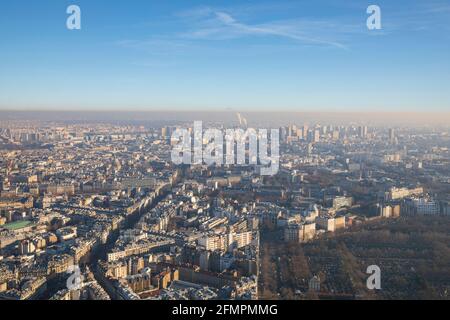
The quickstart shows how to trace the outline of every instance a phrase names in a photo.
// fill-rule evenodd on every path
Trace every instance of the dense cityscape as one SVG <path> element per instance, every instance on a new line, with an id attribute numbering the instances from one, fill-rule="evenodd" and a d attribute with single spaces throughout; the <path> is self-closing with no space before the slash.
<path id="1" fill-rule="evenodd" d="M 260 175 L 258 163 L 240 165 L 173 164 L 171 152 L 176 143 L 173 133 L 182 128 L 192 133 L 193 123 L 189 121 L 140 123 L 112 121 L 17 120 L 0 121 L 0 300 L 157 300 L 360 299 L 448 299 L 450 287 L 450 132 L 449 126 L 386 126 L 352 122 L 341 124 L 314 122 L 287 123 L 276 127 L 279 133 L 279 169 L 274 176 Z M 249 130 L 248 120 L 239 114 L 231 123 L 205 122 L 204 127 Z M 366 286 L 367 268 L 374 265 L 381 269 L 381 287 L 374 290 Z"/>
<path id="2" fill-rule="evenodd" d="M 450 299 L 450 0 L 167 0 L 63 0 L 8 0 L 0 3 L 0 309 L 34 319 L 40 315 L 76 318 L 137 317 L 178 320 L 251 318 L 282 319 L 310 316 L 384 319 L 397 305 L 404 318 L 437 309 L 424 307 L 429 300 L 439 304 Z"/>

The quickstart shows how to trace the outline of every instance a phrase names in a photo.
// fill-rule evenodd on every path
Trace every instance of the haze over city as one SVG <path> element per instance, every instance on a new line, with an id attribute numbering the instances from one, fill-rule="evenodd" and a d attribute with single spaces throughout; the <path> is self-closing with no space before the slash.
<path id="1" fill-rule="evenodd" d="M 238 112 L 246 117 L 249 125 L 256 126 L 265 126 L 274 127 L 288 125 L 293 122 L 304 123 L 327 123 L 341 125 L 345 125 L 350 123 L 383 126 L 416 126 L 420 127 L 429 126 L 448 126 L 450 122 L 450 112 L 345 112 L 341 111 L 331 112 L 322 112 L 258 111 L 244 111 L 231 109 L 223 111 L 187 110 L 169 111 L 153 110 L 145 111 L 125 110 L 121 111 L 110 109 L 108 110 L 74 110 L 66 111 L 56 110 L 52 111 L 46 110 L 0 110 L 0 116 L 3 121 L 21 121 L 25 120 L 44 121 L 60 121 L 69 122 L 73 121 L 96 122 L 113 122 L 150 124 L 155 123 L 175 123 L 190 121 L 201 121 L 217 123 L 230 126 L 238 124 Z"/>

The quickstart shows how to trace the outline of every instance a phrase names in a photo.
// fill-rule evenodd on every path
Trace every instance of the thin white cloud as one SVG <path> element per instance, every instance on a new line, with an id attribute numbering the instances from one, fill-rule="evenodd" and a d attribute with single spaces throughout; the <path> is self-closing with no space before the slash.
<path id="1" fill-rule="evenodd" d="M 326 45 L 336 47 L 342 49 L 348 49 L 345 45 L 339 42 L 312 36 L 305 34 L 307 28 L 311 29 L 312 25 L 319 26 L 319 23 L 313 22 L 294 23 L 291 21 L 284 21 L 273 23 L 251 25 L 240 22 L 228 13 L 221 11 L 215 11 L 204 9 L 194 12 L 197 18 L 201 17 L 203 20 L 197 21 L 197 23 L 204 26 L 190 31 L 190 32 L 183 34 L 184 37 L 198 39 L 218 40 L 238 38 L 248 36 L 270 36 L 279 37 L 309 44 Z M 301 24 L 306 27 L 304 31 L 301 30 Z"/>
<path id="2" fill-rule="evenodd" d="M 278 36 L 294 40 L 326 45 L 334 46 L 340 48 L 346 49 L 346 46 L 338 42 L 319 39 L 301 35 L 298 33 L 287 30 L 286 26 L 281 25 L 263 26 L 252 26 L 237 22 L 234 18 L 227 14 L 222 12 L 217 12 L 216 14 L 223 23 L 227 25 L 235 28 L 249 34 L 265 35 L 269 35 Z"/>
<path id="3" fill-rule="evenodd" d="M 263 45 L 273 43 L 265 41 L 265 38 L 277 38 L 285 41 L 284 45 L 294 47 L 298 45 L 330 47 L 347 50 L 347 44 L 355 40 L 355 36 L 367 37 L 367 31 L 364 19 L 360 20 L 356 19 L 352 22 L 347 19 L 343 21 L 339 20 L 310 19 L 303 17 L 278 20 L 262 21 L 254 22 L 265 16 L 257 13 L 269 11 L 264 7 L 245 6 L 222 8 L 215 8 L 207 6 L 201 6 L 180 12 L 176 12 L 173 16 L 177 25 L 187 31 L 156 34 L 144 40 L 138 40 L 124 41 L 118 44 L 123 47 L 143 49 L 151 53 L 185 54 L 195 49 L 214 50 L 212 46 L 207 45 L 207 41 L 218 41 L 250 38 L 261 39 L 257 42 L 249 41 L 248 46 Z M 276 47 L 280 49 L 283 45 L 279 40 Z M 276 9 L 281 10 L 277 3 Z"/>

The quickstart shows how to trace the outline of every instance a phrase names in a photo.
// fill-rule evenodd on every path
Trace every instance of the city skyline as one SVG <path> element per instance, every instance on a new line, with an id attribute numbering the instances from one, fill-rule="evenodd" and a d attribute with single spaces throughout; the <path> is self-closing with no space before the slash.
<path id="1" fill-rule="evenodd" d="M 446 89 L 450 83 L 449 26 L 450 6 L 444 1 L 378 1 L 374 3 L 366 1 L 279 1 L 275 3 L 266 1 L 171 1 L 166 3 L 142 1 L 108 3 L 104 1 L 49 1 L 31 2 L 23 0 L 2 4 L 0 34 L 5 47 L 0 53 L 0 110 L 21 110 L 188 110 L 291 111 L 369 112 L 379 111 L 447 112 L 450 108 L 450 95 Z M 366 9 L 371 3 L 381 7 L 382 30 L 368 30 Z M 81 8 L 81 30 L 66 29 L 67 7 L 74 4 Z"/>

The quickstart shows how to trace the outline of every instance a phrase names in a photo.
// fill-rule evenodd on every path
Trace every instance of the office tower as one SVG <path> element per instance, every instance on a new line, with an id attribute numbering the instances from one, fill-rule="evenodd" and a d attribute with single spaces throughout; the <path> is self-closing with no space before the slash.
<path id="1" fill-rule="evenodd" d="M 395 140 L 395 131 L 392 127 L 390 130 L 389 128 L 389 140 L 392 144 Z"/>
<path id="2" fill-rule="evenodd" d="M 287 138 L 287 131 L 285 127 L 280 127 L 280 140 L 284 142 L 286 142 Z"/>
<path id="3" fill-rule="evenodd" d="M 332 134 L 332 139 L 335 141 L 339 140 L 339 132 L 338 130 L 334 130 Z"/>
<path id="4" fill-rule="evenodd" d="M 367 126 L 360 126 L 359 129 L 359 137 L 362 138 L 366 138 L 368 130 Z"/>
<path id="5" fill-rule="evenodd" d="M 302 134 L 304 140 L 308 139 L 308 125 L 304 125 L 303 128 L 303 136 Z"/>
<path id="6" fill-rule="evenodd" d="M 347 128 L 344 126 L 343 126 L 339 128 L 339 135 L 340 139 L 346 139 L 347 133 Z"/>
<path id="7" fill-rule="evenodd" d="M 295 134 L 296 134 L 297 130 L 297 126 L 296 125 L 292 125 L 292 133 Z"/>
<path id="8" fill-rule="evenodd" d="M 314 132 L 313 138 L 313 142 L 315 142 L 315 143 L 320 141 L 320 131 L 319 129 L 315 129 Z"/>

